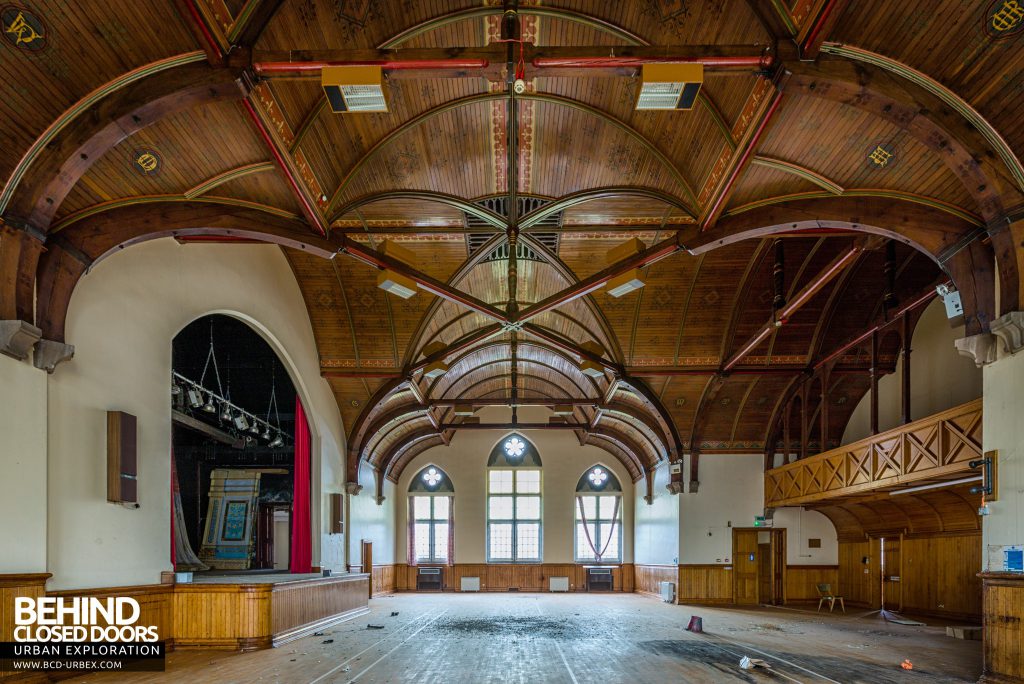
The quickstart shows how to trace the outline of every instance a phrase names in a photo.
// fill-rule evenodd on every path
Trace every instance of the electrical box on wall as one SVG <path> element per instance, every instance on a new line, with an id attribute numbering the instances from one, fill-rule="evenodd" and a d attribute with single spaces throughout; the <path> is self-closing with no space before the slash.
<path id="1" fill-rule="evenodd" d="M 137 467 L 137 417 L 123 412 L 109 411 L 107 415 L 107 500 L 116 503 L 137 504 L 138 496 Z"/>

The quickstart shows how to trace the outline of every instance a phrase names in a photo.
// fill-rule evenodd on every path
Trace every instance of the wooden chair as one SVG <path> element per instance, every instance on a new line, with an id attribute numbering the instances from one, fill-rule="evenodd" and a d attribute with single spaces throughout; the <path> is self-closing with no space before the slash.
<path id="1" fill-rule="evenodd" d="M 845 614 L 845 609 L 844 598 L 841 596 L 836 596 L 832 591 L 831 584 L 824 583 L 822 584 L 817 584 L 816 587 L 820 597 L 818 607 L 819 613 L 823 603 L 827 601 L 829 605 L 831 613 L 837 600 L 839 602 L 842 610 Z"/>

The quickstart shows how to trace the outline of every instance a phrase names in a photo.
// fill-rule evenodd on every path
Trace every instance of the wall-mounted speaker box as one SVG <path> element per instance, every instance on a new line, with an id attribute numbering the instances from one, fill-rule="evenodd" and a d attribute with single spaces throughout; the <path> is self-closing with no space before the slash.
<path id="1" fill-rule="evenodd" d="M 137 438 L 137 417 L 123 412 L 115 411 L 107 411 L 107 500 L 116 503 L 138 503 L 137 468 L 138 443 Z"/>
<path id="2" fill-rule="evenodd" d="M 330 513 L 329 534 L 342 534 L 344 530 L 343 515 L 343 495 L 339 493 L 330 493 Z"/>

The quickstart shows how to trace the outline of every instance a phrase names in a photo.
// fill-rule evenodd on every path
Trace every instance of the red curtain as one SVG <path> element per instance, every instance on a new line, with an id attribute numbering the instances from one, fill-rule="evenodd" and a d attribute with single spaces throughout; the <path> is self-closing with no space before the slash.
<path id="1" fill-rule="evenodd" d="M 311 569 L 310 465 L 311 453 L 311 444 L 310 433 L 304 410 L 300 398 L 296 395 L 295 414 L 295 424 L 293 502 L 291 524 L 290 573 L 310 573 Z"/>

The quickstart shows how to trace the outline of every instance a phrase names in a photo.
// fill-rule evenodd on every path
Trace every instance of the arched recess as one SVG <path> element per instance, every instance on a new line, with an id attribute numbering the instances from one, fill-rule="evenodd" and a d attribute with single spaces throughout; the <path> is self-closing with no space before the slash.
<path id="1" fill-rule="evenodd" d="M 177 202 L 164 204 L 137 204 L 120 207 L 93 215 L 66 228 L 56 237 L 47 242 L 47 250 L 40 260 L 37 279 L 36 321 L 46 339 L 64 342 L 64 324 L 71 295 L 79 279 L 93 265 L 110 254 L 135 244 L 162 237 L 208 235 L 255 240 L 304 250 L 327 259 L 333 258 L 338 248 L 337 242 L 313 235 L 306 224 L 296 219 L 283 218 L 245 207 L 219 205 L 207 202 Z"/>
<path id="2" fill-rule="evenodd" d="M 692 255 L 696 255 L 743 240 L 764 238 L 775 234 L 835 229 L 879 235 L 907 244 L 930 257 L 952 280 L 961 294 L 965 311 L 968 335 L 986 331 L 995 313 L 995 259 L 991 247 L 982 242 L 985 231 L 947 213 L 929 210 L 919 205 L 890 198 L 878 199 L 838 197 L 823 199 L 799 200 L 761 207 L 723 218 L 710 231 L 685 230 L 680 232 L 680 241 Z M 1016 268 L 1016 264 L 1003 262 L 999 268 Z"/>

